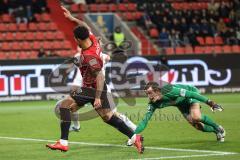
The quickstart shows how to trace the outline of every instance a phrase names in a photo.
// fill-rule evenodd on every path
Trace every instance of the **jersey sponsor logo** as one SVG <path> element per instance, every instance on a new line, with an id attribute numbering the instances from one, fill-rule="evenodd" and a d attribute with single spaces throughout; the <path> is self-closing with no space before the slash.
<path id="1" fill-rule="evenodd" d="M 184 89 L 180 89 L 180 96 L 185 97 L 186 93 L 186 90 Z"/>
<path id="2" fill-rule="evenodd" d="M 89 62 L 90 66 L 93 66 L 98 64 L 97 60 L 94 58 L 95 59 L 91 59 Z"/>

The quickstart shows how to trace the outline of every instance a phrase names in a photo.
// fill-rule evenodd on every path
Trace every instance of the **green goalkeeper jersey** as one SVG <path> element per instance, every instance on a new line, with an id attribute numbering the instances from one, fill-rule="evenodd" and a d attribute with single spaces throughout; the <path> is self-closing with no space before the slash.
<path id="1" fill-rule="evenodd" d="M 155 102 L 149 102 L 148 109 L 148 110 L 143 119 L 138 125 L 136 131 L 135 129 L 135 133 L 139 133 L 143 131 L 146 127 L 148 122 L 151 118 L 155 110 L 158 109 L 164 108 L 170 106 L 175 106 L 182 107 L 188 105 L 190 104 L 188 103 L 195 103 L 201 101 L 199 102 L 207 103 L 208 99 L 208 98 L 199 94 L 199 90 L 196 87 L 188 85 L 182 85 L 178 84 L 176 85 L 168 85 L 164 86 L 161 90 L 161 92 L 163 96 L 161 99 Z"/>

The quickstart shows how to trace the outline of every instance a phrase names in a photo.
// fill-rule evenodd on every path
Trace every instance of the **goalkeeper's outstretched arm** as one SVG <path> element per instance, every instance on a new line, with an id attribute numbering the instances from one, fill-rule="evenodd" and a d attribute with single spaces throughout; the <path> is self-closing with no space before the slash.
<path id="1" fill-rule="evenodd" d="M 83 21 L 76 18 L 71 14 L 69 10 L 62 6 L 61 7 L 64 11 L 64 13 L 65 17 L 74 22 L 81 26 L 86 26 L 84 27 L 88 28 L 89 31 L 92 29 L 87 25 L 88 24 Z"/>
<path id="2" fill-rule="evenodd" d="M 143 119 L 138 125 L 135 131 L 135 134 L 141 133 L 146 127 L 148 123 L 148 122 L 151 118 L 155 110 L 155 108 L 153 108 L 150 104 L 148 111 L 145 115 Z"/>
<path id="3" fill-rule="evenodd" d="M 179 96 L 188 98 L 192 98 L 200 101 L 201 102 L 202 102 L 212 107 L 215 103 L 212 101 L 207 97 L 200 94 L 196 92 L 187 90 L 182 88 L 178 88 L 171 85 L 172 86 L 168 85 L 170 86 L 165 88 L 164 87 L 163 94 L 167 96 L 172 96 L 177 97 Z"/>

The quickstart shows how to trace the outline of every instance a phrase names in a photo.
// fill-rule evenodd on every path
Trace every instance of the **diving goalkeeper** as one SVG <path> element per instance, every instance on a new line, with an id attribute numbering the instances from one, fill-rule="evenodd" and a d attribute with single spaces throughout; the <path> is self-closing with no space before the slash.
<path id="1" fill-rule="evenodd" d="M 221 106 L 215 103 L 206 97 L 201 95 L 196 87 L 188 85 L 167 85 L 161 88 L 160 88 L 158 84 L 154 82 L 149 82 L 144 89 L 150 101 L 149 100 L 148 110 L 144 118 L 138 125 L 134 133 L 140 133 L 145 129 L 155 110 L 171 106 L 176 106 L 180 111 L 188 122 L 195 128 L 204 132 L 211 132 L 216 134 L 217 141 L 224 142 L 225 132 L 224 128 L 216 123 L 210 118 L 206 115 L 202 114 L 200 108 L 200 102 L 204 103 L 210 106 L 212 111 L 222 111 L 223 109 Z"/>

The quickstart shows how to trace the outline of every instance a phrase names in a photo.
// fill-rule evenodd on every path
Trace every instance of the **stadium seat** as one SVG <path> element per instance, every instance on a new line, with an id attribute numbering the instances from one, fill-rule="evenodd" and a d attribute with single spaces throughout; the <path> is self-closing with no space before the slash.
<path id="1" fill-rule="evenodd" d="M 58 31 L 56 32 L 55 33 L 55 38 L 58 40 L 63 40 L 65 37 L 63 33 L 64 32 Z"/>
<path id="2" fill-rule="evenodd" d="M 208 36 L 208 37 L 205 38 L 205 44 L 208 45 L 213 45 L 214 44 L 214 40 L 213 37 Z"/>
<path id="3" fill-rule="evenodd" d="M 149 32 L 150 36 L 150 37 L 154 38 L 158 38 L 159 37 L 159 33 L 157 29 L 155 28 L 151 28 Z"/>
<path id="4" fill-rule="evenodd" d="M 57 25 L 53 22 L 50 22 L 48 25 L 48 29 L 52 31 L 54 31 L 58 30 L 58 29 Z"/>
<path id="5" fill-rule="evenodd" d="M 201 9 L 207 9 L 208 7 L 208 3 L 206 2 L 200 2 Z"/>
<path id="6" fill-rule="evenodd" d="M 97 12 L 98 10 L 98 5 L 96 4 L 90 4 L 89 7 L 90 12 Z"/>
<path id="7" fill-rule="evenodd" d="M 36 40 L 41 40 L 39 41 L 44 40 L 44 36 L 43 32 L 36 32 L 35 36 Z"/>
<path id="8" fill-rule="evenodd" d="M 192 47 L 190 46 L 186 46 L 185 49 L 185 54 L 193 54 L 194 52 Z"/>
<path id="9" fill-rule="evenodd" d="M 11 49 L 10 43 L 4 42 L 1 44 L 1 50 L 4 51 L 10 51 Z"/>
<path id="10" fill-rule="evenodd" d="M 49 41 L 45 41 L 42 43 L 42 47 L 46 50 L 52 49 L 51 48 L 51 43 L 47 42 Z"/>
<path id="11" fill-rule="evenodd" d="M 80 4 L 79 9 L 80 12 L 83 13 L 87 12 L 88 8 L 87 5 L 83 4 Z"/>
<path id="12" fill-rule="evenodd" d="M 11 50 L 12 50 L 16 51 L 21 50 L 21 46 L 19 42 L 13 42 L 11 45 Z"/>
<path id="13" fill-rule="evenodd" d="M 24 41 L 22 44 L 22 50 L 31 50 L 32 48 L 31 42 Z"/>
<path id="14" fill-rule="evenodd" d="M 34 40 L 32 47 L 32 49 L 37 50 L 38 50 L 43 46 L 39 43 L 41 42 L 35 41 Z"/>
<path id="15" fill-rule="evenodd" d="M 223 44 L 223 40 L 222 37 L 216 36 L 218 37 L 214 37 L 214 43 L 217 45 L 222 45 Z"/>
<path id="16" fill-rule="evenodd" d="M 79 12 L 79 5 L 77 4 L 72 4 L 70 7 L 71 12 L 75 13 Z"/>
<path id="17" fill-rule="evenodd" d="M 32 59 L 34 59 L 38 58 L 38 52 L 36 51 L 31 51 L 29 54 L 29 58 Z"/>
<path id="18" fill-rule="evenodd" d="M 57 50 L 62 48 L 61 41 L 54 41 L 52 44 L 53 49 Z"/>
<path id="19" fill-rule="evenodd" d="M 69 55 L 69 54 L 68 50 L 60 50 L 62 51 L 58 51 L 57 54 L 63 57 L 68 57 Z"/>
<path id="20" fill-rule="evenodd" d="M 204 52 L 204 48 L 201 46 L 196 46 L 194 50 L 194 53 L 197 54 L 203 54 Z"/>
<path id="21" fill-rule="evenodd" d="M 23 51 L 19 53 L 18 58 L 19 59 L 28 59 L 29 55 L 28 56 L 28 52 Z"/>
<path id="22" fill-rule="evenodd" d="M 123 3 L 119 3 L 118 6 L 118 10 L 122 12 L 126 12 L 128 10 L 125 4 Z"/>
<path id="23" fill-rule="evenodd" d="M 235 53 L 240 53 L 240 46 L 236 45 L 233 45 L 232 48 L 232 52 Z"/>
<path id="24" fill-rule="evenodd" d="M 8 31 L 14 32 L 17 31 L 17 25 L 14 23 L 10 23 L 8 26 Z"/>
<path id="25" fill-rule="evenodd" d="M 108 12 L 109 10 L 108 9 L 108 5 L 106 4 L 100 4 L 99 7 L 99 11 L 102 12 Z"/>
<path id="26" fill-rule="evenodd" d="M 29 23 L 28 29 L 31 31 L 37 31 L 37 23 Z"/>
<path id="27" fill-rule="evenodd" d="M 8 58 L 6 53 L 4 52 L 0 52 L 0 60 L 4 60 Z"/>
<path id="28" fill-rule="evenodd" d="M 205 45 L 204 38 L 202 37 L 198 37 L 196 38 L 200 45 Z"/>
<path id="29" fill-rule="evenodd" d="M 0 42 L 3 41 L 5 41 L 5 34 L 4 33 L 0 33 Z"/>
<path id="30" fill-rule="evenodd" d="M 76 54 L 76 50 L 74 53 L 72 50 L 68 50 L 67 53 L 67 57 L 72 57 L 74 54 L 75 52 Z"/>
<path id="31" fill-rule="evenodd" d="M 175 54 L 174 49 L 175 48 L 169 47 L 167 48 L 165 48 L 165 52 L 167 55 L 171 55 Z"/>
<path id="32" fill-rule="evenodd" d="M 133 3 L 128 3 L 128 7 L 127 7 L 129 11 L 136 11 L 137 9 L 137 4 Z"/>
<path id="33" fill-rule="evenodd" d="M 115 4 L 109 4 L 109 11 L 112 12 L 116 12 L 117 10 L 117 5 Z"/>
<path id="34" fill-rule="evenodd" d="M 3 14 L 2 17 L 2 22 L 4 23 L 8 23 L 13 22 L 12 17 L 8 14 Z"/>
<path id="35" fill-rule="evenodd" d="M 179 3 L 172 3 L 172 8 L 176 9 L 174 10 L 179 10 L 181 6 L 180 5 Z"/>
<path id="36" fill-rule="evenodd" d="M 63 48 L 66 49 L 72 49 L 72 46 L 70 42 L 65 40 L 63 43 Z"/>
<path id="37" fill-rule="evenodd" d="M 26 40 L 30 41 L 35 40 L 35 37 L 34 32 L 26 32 L 25 37 Z"/>
<path id="38" fill-rule="evenodd" d="M 191 3 L 187 2 L 183 2 L 185 3 L 181 3 L 181 9 L 186 10 L 192 9 L 191 8 Z"/>
<path id="39" fill-rule="evenodd" d="M 20 41 L 24 40 L 25 36 L 25 33 L 23 32 L 16 32 L 15 36 L 15 40 Z"/>
<path id="40" fill-rule="evenodd" d="M 47 23 L 44 23 L 42 22 L 38 24 L 38 29 L 41 31 L 47 31 L 48 30 L 47 25 Z"/>
<path id="41" fill-rule="evenodd" d="M 0 32 L 6 32 L 8 29 L 7 25 L 3 23 L 0 23 Z"/>
<path id="42" fill-rule="evenodd" d="M 35 17 L 37 22 L 41 22 L 41 15 L 39 14 L 34 14 L 34 18 Z"/>
<path id="43" fill-rule="evenodd" d="M 222 48 L 221 46 L 214 46 L 214 52 L 215 54 L 219 54 L 223 53 Z"/>
<path id="44" fill-rule="evenodd" d="M 214 52 L 214 47 L 212 46 L 205 46 L 204 49 L 204 53 L 207 54 L 213 54 Z"/>
<path id="45" fill-rule="evenodd" d="M 21 24 L 18 24 L 18 30 L 22 32 L 26 32 L 27 30 L 27 24 L 23 23 L 19 23 Z"/>
<path id="46" fill-rule="evenodd" d="M 136 14 L 134 16 L 136 17 L 133 19 L 138 20 L 142 17 L 143 13 L 138 11 L 134 13 Z"/>
<path id="47" fill-rule="evenodd" d="M 222 47 L 223 53 L 232 53 L 232 47 L 228 45 L 225 45 Z"/>
<path id="48" fill-rule="evenodd" d="M 9 41 L 13 41 L 14 39 L 14 34 L 11 32 L 7 32 L 5 36 L 5 40 Z"/>
<path id="49" fill-rule="evenodd" d="M 134 16 L 133 16 L 132 12 L 125 12 L 124 11 L 123 16 L 122 18 L 128 21 L 130 21 L 134 20 Z"/>
<path id="50" fill-rule="evenodd" d="M 45 38 L 48 40 L 54 40 L 55 38 L 55 34 L 54 33 L 50 31 L 49 33 L 49 31 L 45 33 Z"/>
<path id="51" fill-rule="evenodd" d="M 50 22 L 51 20 L 51 18 L 49 14 L 45 13 L 44 13 L 42 14 L 41 15 L 41 20 L 44 22 Z"/>
<path id="52" fill-rule="evenodd" d="M 177 55 L 181 55 L 185 54 L 185 48 L 183 47 L 176 47 L 176 53 Z"/>
<path id="53" fill-rule="evenodd" d="M 7 57 L 9 59 L 18 59 L 18 52 L 12 51 L 13 52 L 8 52 Z"/>

